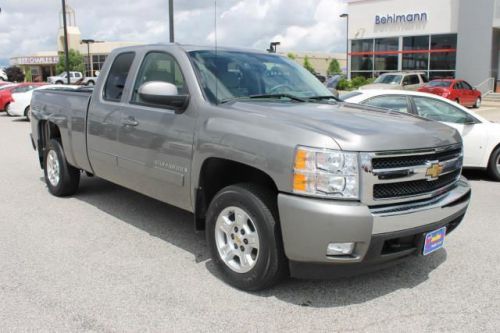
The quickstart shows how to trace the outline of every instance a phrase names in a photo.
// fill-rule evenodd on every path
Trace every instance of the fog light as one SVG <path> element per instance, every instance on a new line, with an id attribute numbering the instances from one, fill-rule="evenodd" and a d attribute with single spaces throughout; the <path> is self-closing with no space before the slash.
<path id="1" fill-rule="evenodd" d="M 332 243 L 328 244 L 327 251 L 327 255 L 333 256 L 346 255 L 351 255 L 353 252 L 355 243 L 350 242 L 352 243 Z"/>

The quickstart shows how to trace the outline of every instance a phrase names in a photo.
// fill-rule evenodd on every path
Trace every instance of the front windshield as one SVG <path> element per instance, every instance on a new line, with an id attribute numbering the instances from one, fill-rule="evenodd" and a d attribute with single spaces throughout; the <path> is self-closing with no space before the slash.
<path id="1" fill-rule="evenodd" d="M 402 77 L 401 75 L 389 74 L 384 74 L 380 76 L 374 81 L 374 83 L 393 84 L 400 84 Z"/>
<path id="2" fill-rule="evenodd" d="M 451 85 L 451 81 L 432 81 L 427 83 L 427 86 L 434 87 L 449 87 Z"/>
<path id="3" fill-rule="evenodd" d="M 293 61 L 279 55 L 246 52 L 201 50 L 189 52 L 191 58 L 199 75 L 200 83 L 206 96 L 211 102 L 216 104 L 234 99 L 262 97 L 268 98 L 272 95 L 279 95 L 305 99 L 309 98 L 329 96 L 334 99 L 330 91 L 315 77 L 301 66 Z"/>

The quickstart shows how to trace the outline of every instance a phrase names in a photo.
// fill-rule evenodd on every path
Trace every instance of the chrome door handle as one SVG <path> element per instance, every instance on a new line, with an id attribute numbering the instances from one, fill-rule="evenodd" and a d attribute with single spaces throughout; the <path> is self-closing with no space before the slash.
<path id="1" fill-rule="evenodd" d="M 135 120 L 136 119 L 132 117 L 128 117 L 123 119 L 122 120 L 122 124 L 125 126 L 138 126 L 139 122 Z"/>

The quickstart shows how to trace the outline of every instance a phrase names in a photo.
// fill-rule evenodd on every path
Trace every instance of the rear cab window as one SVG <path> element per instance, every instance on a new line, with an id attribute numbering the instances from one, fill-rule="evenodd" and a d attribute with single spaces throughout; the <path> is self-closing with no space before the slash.
<path id="1" fill-rule="evenodd" d="M 130 71 L 135 55 L 135 52 L 126 52 L 120 54 L 116 56 L 111 67 L 107 78 L 105 84 L 103 91 L 103 99 L 107 101 L 116 102 L 120 102 L 128 75 Z"/>

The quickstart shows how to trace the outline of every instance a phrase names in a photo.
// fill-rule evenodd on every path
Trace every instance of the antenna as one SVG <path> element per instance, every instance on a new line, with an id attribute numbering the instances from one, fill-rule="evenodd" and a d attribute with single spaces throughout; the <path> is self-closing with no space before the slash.
<path id="1" fill-rule="evenodd" d="M 217 61 L 218 53 L 217 36 L 217 0 L 214 0 L 214 39 L 215 53 L 215 57 Z M 215 81 L 215 96 L 217 103 L 219 103 L 218 92 L 218 81 L 216 73 L 214 73 Z M 218 71 L 217 68 L 217 62 L 216 60 L 215 62 L 215 70 Z"/>

